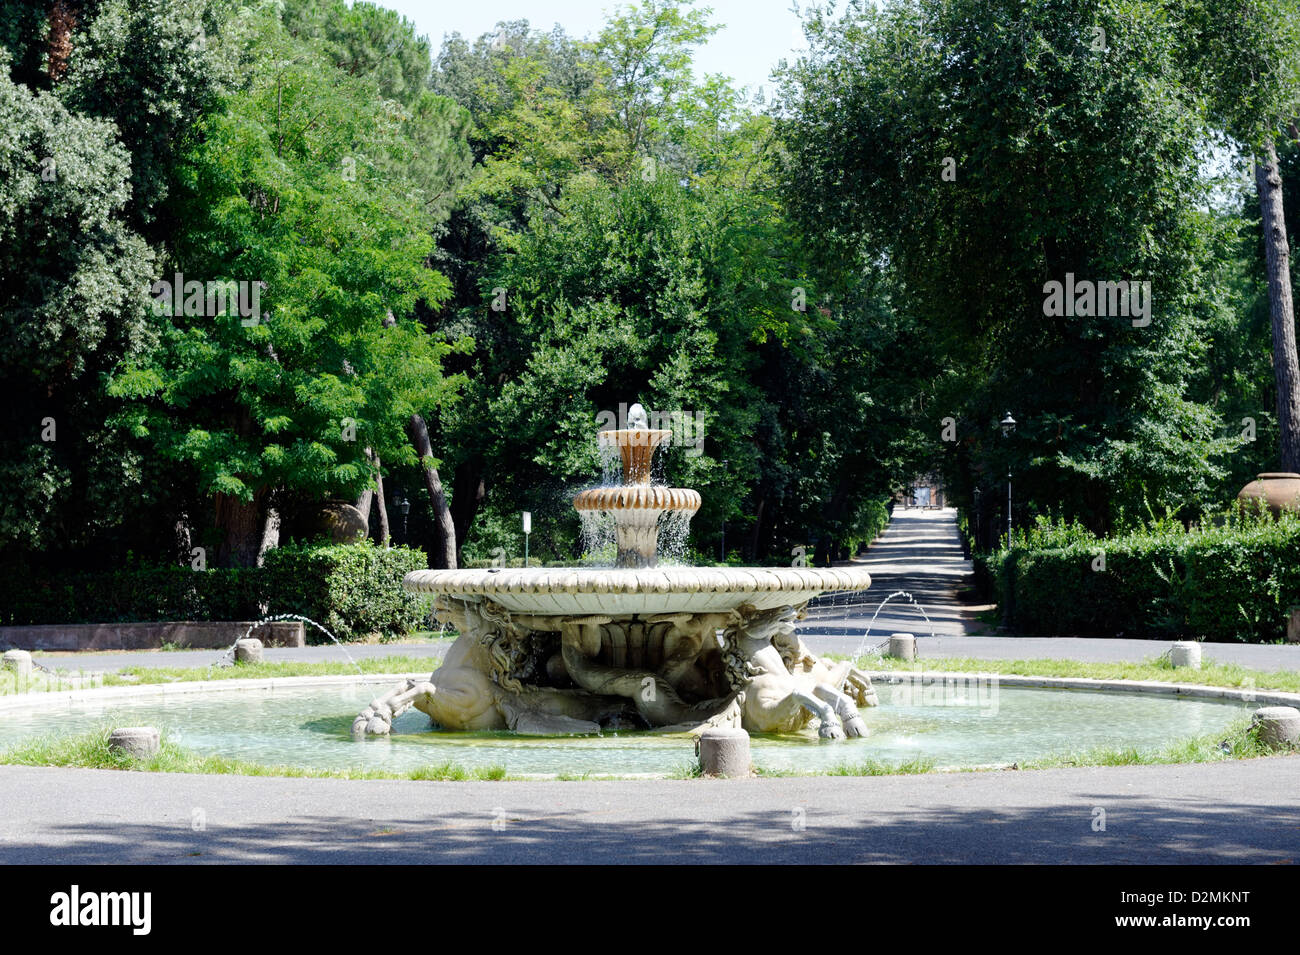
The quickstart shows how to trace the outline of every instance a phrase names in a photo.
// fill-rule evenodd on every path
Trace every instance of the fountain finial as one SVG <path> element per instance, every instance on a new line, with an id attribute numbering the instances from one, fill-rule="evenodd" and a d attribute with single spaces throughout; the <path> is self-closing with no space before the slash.
<path id="1" fill-rule="evenodd" d="M 640 403 L 634 403 L 630 408 L 628 412 L 628 428 L 634 430 L 649 430 L 649 421 L 647 413 Z"/>

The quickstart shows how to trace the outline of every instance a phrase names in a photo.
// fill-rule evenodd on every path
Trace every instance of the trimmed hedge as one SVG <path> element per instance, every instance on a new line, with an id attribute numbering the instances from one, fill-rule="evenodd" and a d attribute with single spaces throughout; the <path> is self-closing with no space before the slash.
<path id="1" fill-rule="evenodd" d="M 376 634 L 389 639 L 419 628 L 426 614 L 428 601 L 400 589 L 404 573 L 428 566 L 423 552 L 402 547 L 385 550 L 365 541 L 346 545 L 291 545 L 268 552 L 263 567 L 198 571 L 178 566 L 131 566 L 104 571 L 51 574 L 11 567 L 0 571 L 0 625 L 138 622 L 184 620 L 254 620 L 273 614 L 297 613 L 319 622 L 341 640 L 358 640 Z M 310 642 L 329 641 L 310 626 L 306 634 Z"/>
<path id="2" fill-rule="evenodd" d="M 1077 529 L 1039 527 L 1038 532 L 1019 537 L 1011 549 L 992 556 L 991 564 L 998 596 L 1016 630 L 1033 634 L 1263 642 L 1284 638 L 1291 609 L 1300 606 L 1300 515 L 1285 515 L 1283 519 L 1230 519 L 1219 526 L 1186 528 L 1174 523 L 1101 540 Z M 1105 570 L 1093 566 L 1104 551 Z"/>
<path id="3" fill-rule="evenodd" d="M 290 545 L 267 552 L 263 567 L 268 614 L 297 613 L 317 621 L 341 640 L 358 640 L 375 633 L 387 640 L 419 628 L 428 611 L 429 600 L 402 590 L 401 581 L 407 572 L 428 568 L 424 552 L 403 547 L 384 549 L 366 541 L 358 544 L 315 545 Z"/>

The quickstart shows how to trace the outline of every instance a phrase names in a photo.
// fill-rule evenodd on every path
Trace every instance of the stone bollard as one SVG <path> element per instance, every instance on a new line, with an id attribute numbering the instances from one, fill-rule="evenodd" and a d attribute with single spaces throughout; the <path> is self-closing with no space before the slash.
<path id="1" fill-rule="evenodd" d="M 113 730 L 109 739 L 109 749 L 126 753 L 134 758 L 141 759 L 149 758 L 157 753 L 160 747 L 160 731 L 152 727 L 127 727 Z"/>
<path id="2" fill-rule="evenodd" d="M 1300 710 L 1294 707 L 1284 706 L 1261 707 L 1253 712 L 1252 724 L 1257 730 L 1260 741 L 1271 748 L 1283 748 L 1297 745 L 1300 741 Z"/>
<path id="3" fill-rule="evenodd" d="M 235 657 L 237 663 L 258 663 L 263 661 L 263 645 L 259 638 L 244 638 L 235 642 Z"/>
<path id="4" fill-rule="evenodd" d="M 746 777 L 750 775 L 751 766 L 749 734 L 743 729 L 711 727 L 704 730 L 697 740 L 697 750 L 704 775 L 731 777 Z"/>
<path id="5" fill-rule="evenodd" d="M 13 670 L 18 679 L 25 680 L 30 678 L 33 666 L 31 655 L 28 651 L 15 649 L 3 652 L 3 669 Z"/>
<path id="6" fill-rule="evenodd" d="M 904 633 L 895 633 L 890 637 L 888 655 L 892 657 L 907 661 L 913 661 L 916 657 L 916 642 L 914 634 Z"/>
<path id="7" fill-rule="evenodd" d="M 1170 651 L 1170 662 L 1175 667 L 1188 667 L 1196 669 L 1201 669 L 1201 648 L 1199 642 L 1189 641 L 1180 641 L 1173 644 Z"/>

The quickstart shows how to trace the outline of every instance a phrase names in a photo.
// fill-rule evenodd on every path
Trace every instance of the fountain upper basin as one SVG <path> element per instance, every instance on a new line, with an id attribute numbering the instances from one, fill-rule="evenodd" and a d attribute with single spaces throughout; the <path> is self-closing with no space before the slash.
<path id="1" fill-rule="evenodd" d="M 872 582 L 865 568 L 738 568 L 658 567 L 654 568 L 520 568 L 414 571 L 405 576 L 403 585 L 408 591 L 450 596 L 483 596 L 514 613 L 544 615 L 614 615 L 724 612 L 748 605 L 758 610 L 801 605 L 824 592 L 865 590 Z"/>

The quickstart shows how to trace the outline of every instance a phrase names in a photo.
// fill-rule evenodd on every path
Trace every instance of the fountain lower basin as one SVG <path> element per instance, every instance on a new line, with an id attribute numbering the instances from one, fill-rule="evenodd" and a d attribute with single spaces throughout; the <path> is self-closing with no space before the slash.
<path id="1" fill-rule="evenodd" d="M 631 569 L 577 568 L 535 569 L 437 570 L 415 571 L 406 575 L 403 586 L 410 591 L 445 596 L 470 596 L 486 598 L 513 613 L 541 615 L 615 615 L 682 613 L 726 613 L 747 606 L 759 611 L 790 606 L 799 607 L 822 593 L 865 590 L 871 583 L 869 572 L 860 568 L 688 568 L 660 567 Z"/>
<path id="2" fill-rule="evenodd" d="M 466 769 L 501 767 L 513 775 L 607 774 L 660 775 L 688 772 L 694 761 L 689 739 L 650 732 L 619 732 L 591 738 L 548 739 L 497 732 L 430 731 L 429 719 L 413 708 L 396 719 L 391 736 L 358 744 L 347 729 L 357 706 L 375 692 L 384 678 L 312 677 L 275 680 L 271 691 L 262 680 L 240 689 L 208 683 L 204 689 L 174 685 L 80 692 L 77 699 L 41 699 L 45 693 L 6 702 L 0 724 L 0 751 L 39 737 L 80 734 L 97 725 L 150 725 L 162 728 L 172 740 L 195 753 L 240 759 L 264 765 L 327 770 L 357 769 L 401 773 L 448 762 Z M 1193 736 L 1223 731 L 1257 704 L 1156 694 L 999 687 L 996 698 L 976 691 L 959 698 L 910 693 L 902 686 L 881 685 L 882 706 L 864 711 L 870 736 L 822 745 L 814 732 L 780 736 L 754 735 L 753 760 L 762 770 L 818 772 L 870 762 L 892 765 L 921 760 L 949 769 L 1005 765 L 1105 746 L 1156 749 Z"/>

